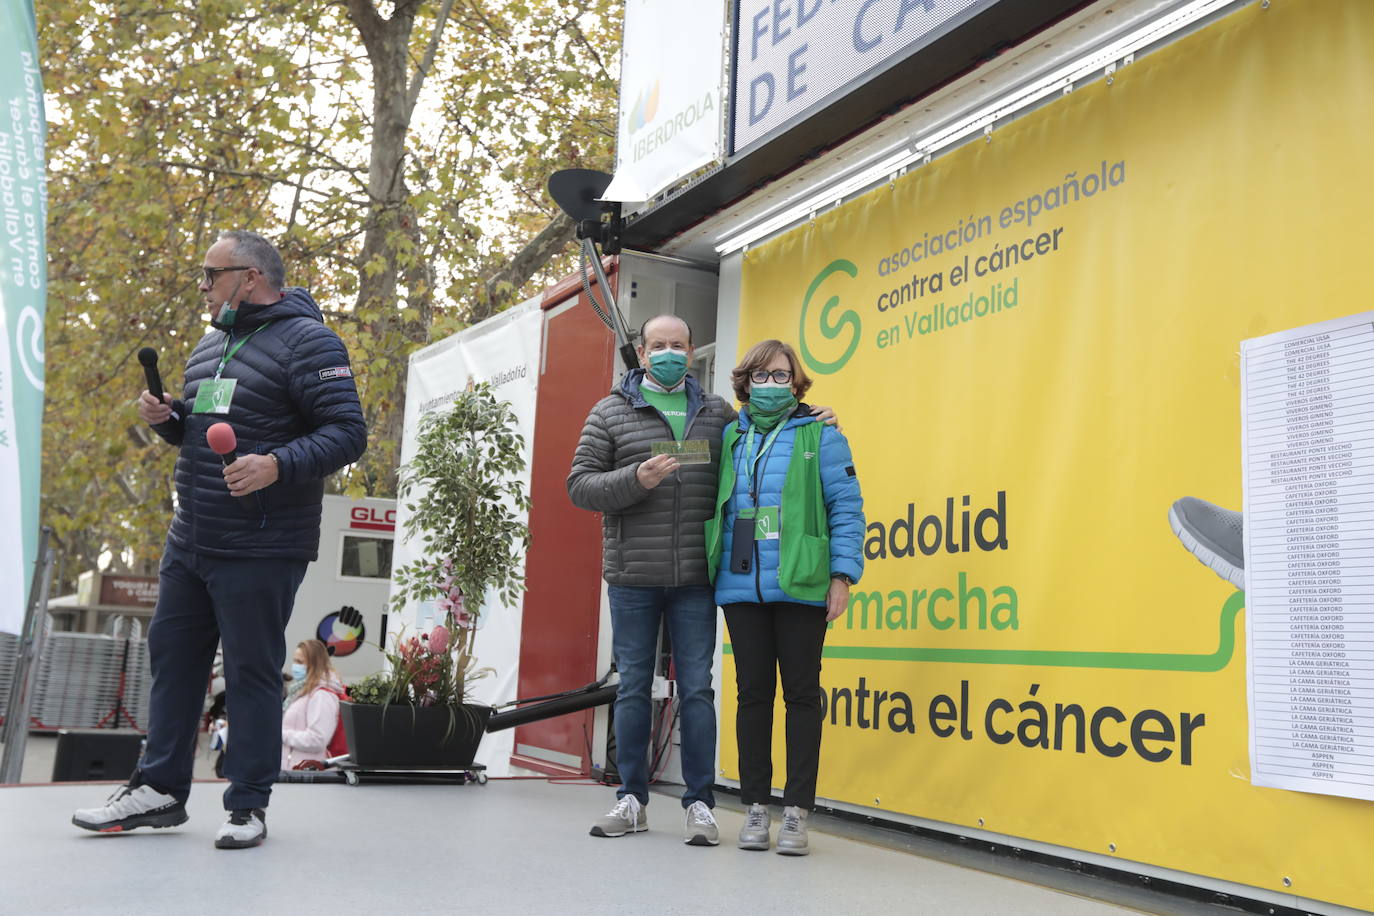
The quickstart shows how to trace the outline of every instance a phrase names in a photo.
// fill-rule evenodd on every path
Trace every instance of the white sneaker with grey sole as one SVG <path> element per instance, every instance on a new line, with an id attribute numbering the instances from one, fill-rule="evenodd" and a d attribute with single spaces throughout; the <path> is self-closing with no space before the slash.
<path id="1" fill-rule="evenodd" d="M 768 850 L 771 844 L 770 831 L 771 822 L 768 808 L 761 804 L 750 804 L 746 812 L 745 822 L 740 831 L 738 841 L 738 848 L 749 850 Z"/>
<path id="2" fill-rule="evenodd" d="M 686 815 L 685 836 L 684 841 L 687 845 L 702 846 L 713 846 L 718 845 L 719 841 L 718 825 L 714 818 L 711 808 L 701 801 L 696 801 L 686 808 Z"/>
<path id="3" fill-rule="evenodd" d="M 623 836 L 628 833 L 644 832 L 648 830 L 647 813 L 635 795 L 627 795 L 620 798 L 609 812 L 596 821 L 589 832 L 593 836 L 611 838 Z"/>
<path id="4" fill-rule="evenodd" d="M 783 821 L 777 839 L 777 853 L 784 855 L 801 856 L 809 854 L 808 826 L 807 824 L 809 812 L 797 806 L 786 806 L 783 811 Z"/>

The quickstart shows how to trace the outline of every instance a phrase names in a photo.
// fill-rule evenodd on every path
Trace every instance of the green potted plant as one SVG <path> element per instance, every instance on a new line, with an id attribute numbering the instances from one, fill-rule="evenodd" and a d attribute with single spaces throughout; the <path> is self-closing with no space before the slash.
<path id="1" fill-rule="evenodd" d="M 528 542 L 528 495 L 519 477 L 525 468 L 524 441 L 509 403 L 497 399 L 487 383 L 479 383 L 462 392 L 449 408 L 426 415 L 421 421 L 415 456 L 399 472 L 399 495 L 409 514 L 402 534 L 406 539 L 421 538 L 420 558 L 393 571 L 392 611 L 399 611 L 411 602 L 431 601 L 444 618 L 427 633 L 398 637 L 388 655 L 388 669 L 354 684 L 342 711 L 351 757 L 359 768 L 454 768 L 470 764 L 492 709 L 465 701 L 470 682 L 488 672 L 475 666 L 474 643 L 482 605 L 489 596 L 511 605 L 525 588 L 519 566 Z"/>

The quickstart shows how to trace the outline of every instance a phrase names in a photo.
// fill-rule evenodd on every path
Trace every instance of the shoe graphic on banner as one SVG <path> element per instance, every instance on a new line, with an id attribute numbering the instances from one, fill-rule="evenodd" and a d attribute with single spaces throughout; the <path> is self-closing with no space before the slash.
<path id="1" fill-rule="evenodd" d="M 1184 546 L 1205 565 L 1222 578 L 1241 589 L 1245 588 L 1243 514 L 1194 497 L 1184 497 L 1176 501 L 1169 510 L 1169 521 L 1172 529 Z"/>

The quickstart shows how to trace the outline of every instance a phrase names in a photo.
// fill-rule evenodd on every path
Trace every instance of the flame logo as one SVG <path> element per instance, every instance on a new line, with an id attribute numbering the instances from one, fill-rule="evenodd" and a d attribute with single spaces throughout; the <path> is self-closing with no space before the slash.
<path id="1" fill-rule="evenodd" d="M 812 297 L 823 282 L 834 272 L 843 272 L 853 278 L 857 277 L 858 270 L 855 264 L 845 259 L 835 259 L 814 278 L 803 299 L 800 319 L 799 338 L 802 357 L 809 368 L 820 374 L 830 374 L 836 372 L 846 364 L 857 348 L 861 338 L 862 322 L 857 312 L 851 309 L 844 311 L 837 320 L 832 320 L 831 313 L 840 303 L 839 295 L 832 295 L 821 308 L 818 321 L 821 335 L 830 341 L 839 337 L 847 326 L 853 332 L 843 352 L 836 360 L 822 361 L 812 352 L 807 339 L 807 317 Z"/>
<path id="2" fill-rule="evenodd" d="M 630 128 L 632 132 L 640 130 L 653 121 L 657 114 L 660 96 L 660 82 L 656 79 L 647 94 L 641 90 L 630 113 Z"/>

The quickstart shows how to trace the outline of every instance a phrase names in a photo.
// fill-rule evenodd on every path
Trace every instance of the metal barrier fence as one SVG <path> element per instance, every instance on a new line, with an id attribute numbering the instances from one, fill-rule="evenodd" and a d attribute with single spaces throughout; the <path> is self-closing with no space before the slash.
<path id="1" fill-rule="evenodd" d="M 146 640 L 135 629 L 126 636 L 48 632 L 40 659 L 30 711 L 30 729 L 86 728 L 125 728 L 146 729 L 151 681 Z M 18 638 L 9 634 L 0 634 L 0 710 L 4 710 L 14 678 Z"/>

